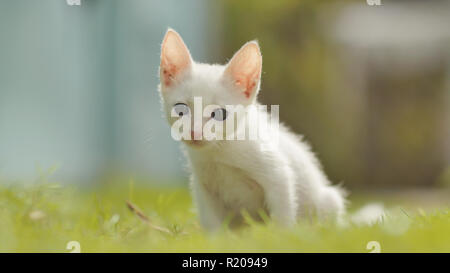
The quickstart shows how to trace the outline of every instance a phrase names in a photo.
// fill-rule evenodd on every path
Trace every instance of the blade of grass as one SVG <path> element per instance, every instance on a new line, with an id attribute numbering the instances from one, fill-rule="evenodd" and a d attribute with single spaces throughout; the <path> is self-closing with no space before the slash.
<path id="1" fill-rule="evenodd" d="M 169 229 L 151 223 L 150 219 L 135 205 L 131 203 L 131 202 L 127 200 L 126 203 L 128 208 L 150 227 L 153 229 L 154 229 L 167 234 L 173 235 L 173 231 L 172 233 Z"/>

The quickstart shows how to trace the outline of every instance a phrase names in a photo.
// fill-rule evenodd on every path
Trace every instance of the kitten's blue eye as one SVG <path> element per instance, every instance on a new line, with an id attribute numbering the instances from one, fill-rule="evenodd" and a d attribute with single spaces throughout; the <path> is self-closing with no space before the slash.
<path id="1" fill-rule="evenodd" d="M 221 108 L 215 110 L 211 113 L 211 117 L 218 121 L 222 121 L 226 120 L 227 116 L 227 111 L 225 109 Z"/>
<path id="2" fill-rule="evenodd" d="M 176 103 L 173 108 L 173 109 L 178 115 L 180 117 L 185 116 L 183 115 L 188 115 L 190 111 L 189 107 L 186 104 L 182 103 Z"/>

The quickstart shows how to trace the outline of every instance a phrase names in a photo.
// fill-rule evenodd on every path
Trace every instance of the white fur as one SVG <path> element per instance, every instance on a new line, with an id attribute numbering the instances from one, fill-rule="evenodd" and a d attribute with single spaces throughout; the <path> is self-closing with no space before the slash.
<path id="1" fill-rule="evenodd" d="M 184 145 L 191 173 L 191 187 L 202 226 L 209 230 L 218 229 L 230 216 L 234 216 L 230 223 L 231 227 L 242 224 L 242 213 L 243 209 L 256 220 L 262 210 L 280 225 L 289 226 L 295 223 L 298 218 L 307 218 L 315 215 L 321 219 L 340 220 L 345 211 L 345 200 L 343 191 L 329 182 L 318 161 L 306 143 L 298 136 L 289 131 L 286 127 L 280 125 L 278 144 L 273 140 L 247 140 L 237 141 L 215 140 L 198 147 L 194 145 Z M 247 101 L 245 97 L 237 93 L 230 83 L 223 79 L 226 66 L 195 63 L 193 60 L 191 65 L 174 79 L 174 85 L 166 88 L 162 82 L 160 86 L 163 107 L 171 125 L 175 120 L 169 116 L 174 103 L 182 102 L 192 107 L 194 96 L 203 97 L 203 105 L 216 104 L 221 106 L 239 104 L 257 104 L 256 97 Z M 259 90 L 259 79 L 255 92 Z"/>
<path id="2" fill-rule="evenodd" d="M 350 222 L 358 226 L 364 226 L 369 225 L 369 226 L 382 222 L 386 215 L 385 214 L 385 209 L 383 204 L 379 203 L 372 203 L 364 206 L 350 216 Z"/>

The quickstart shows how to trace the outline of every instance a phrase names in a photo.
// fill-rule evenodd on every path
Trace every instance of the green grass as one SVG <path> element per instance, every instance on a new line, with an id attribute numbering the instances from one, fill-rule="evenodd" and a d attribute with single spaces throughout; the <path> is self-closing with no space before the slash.
<path id="1" fill-rule="evenodd" d="M 330 224 L 302 222 L 290 229 L 284 229 L 271 224 L 254 224 L 236 231 L 224 230 L 214 234 L 205 233 L 199 226 L 196 215 L 192 208 L 191 197 L 186 189 L 150 189 L 143 186 L 133 187 L 125 180 L 122 186 L 113 185 L 94 190 L 79 190 L 61 187 L 56 184 L 42 182 L 32 186 L 0 187 L 0 252 L 70 252 L 66 248 L 68 241 L 79 241 L 82 252 L 370 252 L 366 248 L 368 241 L 379 241 L 382 252 L 450 252 L 450 211 L 442 207 L 425 211 L 417 208 L 392 208 L 384 222 L 371 227 L 356 227 L 338 228 Z M 170 233 L 162 232 L 151 227 L 126 206 L 127 199 L 140 208 L 153 225 L 169 229 Z"/>

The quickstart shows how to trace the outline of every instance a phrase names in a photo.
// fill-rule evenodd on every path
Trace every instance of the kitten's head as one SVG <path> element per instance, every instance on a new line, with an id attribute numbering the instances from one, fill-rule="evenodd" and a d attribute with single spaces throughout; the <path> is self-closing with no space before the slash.
<path id="1" fill-rule="evenodd" d="M 211 65 L 194 62 L 187 47 L 178 33 L 169 28 L 164 38 L 162 45 L 160 69 L 160 84 L 159 88 L 162 99 L 163 107 L 170 125 L 177 121 L 178 116 L 192 116 L 196 110 L 194 106 L 194 98 L 202 98 L 203 111 L 209 111 L 203 118 L 203 126 L 208 120 L 213 119 L 219 122 L 225 118 L 227 114 L 224 110 L 227 105 L 240 105 L 247 106 L 255 103 L 257 94 L 259 90 L 262 65 L 262 58 L 257 41 L 247 42 L 233 57 L 227 65 Z M 206 145 L 206 140 L 193 140 L 202 135 L 201 128 L 192 126 L 191 134 L 192 140 L 184 140 L 187 144 L 197 147 Z"/>

